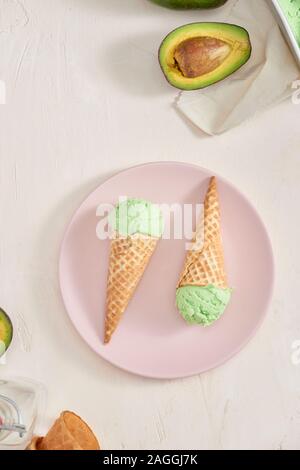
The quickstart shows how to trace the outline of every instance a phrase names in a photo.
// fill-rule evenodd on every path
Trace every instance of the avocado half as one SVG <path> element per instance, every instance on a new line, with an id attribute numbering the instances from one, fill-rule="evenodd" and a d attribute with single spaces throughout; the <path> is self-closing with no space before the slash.
<path id="1" fill-rule="evenodd" d="M 186 90 L 195 90 L 205 88 L 226 78 L 235 72 L 249 60 L 252 49 L 249 34 L 245 29 L 239 26 L 225 23 L 192 23 L 178 28 L 168 34 L 161 44 L 159 51 L 159 59 L 162 70 L 166 78 L 170 84 L 179 89 Z"/>
<path id="2" fill-rule="evenodd" d="M 0 308 L 0 356 L 4 354 L 9 347 L 11 343 L 13 336 L 13 326 L 11 321 L 7 314 Z"/>
<path id="3" fill-rule="evenodd" d="M 215 8 L 219 7 L 223 5 L 228 1 L 226 0 L 151 0 L 155 3 L 164 7 L 175 9 L 204 9 Z"/>

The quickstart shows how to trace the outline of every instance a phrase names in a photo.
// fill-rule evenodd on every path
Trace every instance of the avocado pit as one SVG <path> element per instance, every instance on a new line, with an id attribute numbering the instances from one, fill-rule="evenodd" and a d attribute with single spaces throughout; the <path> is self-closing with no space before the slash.
<path id="1" fill-rule="evenodd" d="M 174 57 L 175 66 L 184 77 L 189 78 L 196 78 L 211 72 L 218 68 L 226 59 L 230 54 L 232 50 L 231 46 L 227 43 L 217 38 L 204 36 L 202 37 L 195 37 L 184 40 L 175 48 Z"/>
<path id="2" fill-rule="evenodd" d="M 170 84 L 179 89 L 191 91 L 205 88 L 223 80 L 233 74 L 245 64 L 250 59 L 252 47 L 249 33 L 242 27 L 234 24 L 211 22 L 201 22 L 184 25 L 169 33 L 162 42 L 159 51 L 159 60 L 163 73 Z"/>

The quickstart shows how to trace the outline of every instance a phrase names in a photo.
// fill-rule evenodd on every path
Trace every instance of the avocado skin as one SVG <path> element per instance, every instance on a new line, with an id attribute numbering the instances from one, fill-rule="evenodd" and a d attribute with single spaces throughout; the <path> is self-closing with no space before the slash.
<path id="1" fill-rule="evenodd" d="M 150 0 L 153 2 L 161 6 L 173 9 L 206 9 L 217 8 L 225 4 L 228 0 Z"/>
<path id="2" fill-rule="evenodd" d="M 205 85 L 198 84 L 200 85 L 191 88 L 187 86 L 183 83 L 179 86 L 172 81 L 169 76 L 164 69 L 164 65 L 161 56 L 161 51 L 165 43 L 168 39 L 170 35 L 179 32 L 183 29 L 188 27 L 192 27 L 195 25 L 201 27 L 201 25 L 206 23 L 191 23 L 177 28 L 169 33 L 162 42 L 160 46 L 158 54 L 160 66 L 163 73 L 166 79 L 170 85 L 177 89 L 185 91 L 193 91 L 209 87 L 210 86 L 222 81 L 229 76 L 236 72 L 240 68 L 248 62 L 251 57 L 252 53 L 252 46 L 250 37 L 248 31 L 244 28 L 233 24 L 227 23 L 210 23 L 216 27 L 222 28 L 223 26 L 237 28 L 242 31 L 246 34 L 249 42 L 248 45 L 248 52 L 241 64 L 232 72 L 227 74 L 221 78 L 212 80 L 212 82 Z"/>
<path id="3" fill-rule="evenodd" d="M 0 328 L 1 326 L 0 331 L 3 330 L 4 332 L 4 336 L 0 337 L 0 341 L 3 341 L 7 350 L 11 343 L 13 336 L 13 326 L 11 321 L 7 314 L 0 308 Z"/>

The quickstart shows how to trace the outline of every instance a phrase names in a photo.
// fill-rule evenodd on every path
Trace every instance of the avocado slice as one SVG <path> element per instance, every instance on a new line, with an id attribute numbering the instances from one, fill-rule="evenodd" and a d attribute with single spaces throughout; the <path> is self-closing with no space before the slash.
<path id="1" fill-rule="evenodd" d="M 4 354 L 10 345 L 13 337 L 13 326 L 11 321 L 7 314 L 0 308 L 0 356 Z"/>
<path id="2" fill-rule="evenodd" d="M 166 7 L 174 9 L 198 9 L 196 8 L 203 9 L 216 8 L 221 6 L 225 4 L 228 0 L 152 0 L 153 2 L 158 4 L 164 7 Z"/>
<path id="3" fill-rule="evenodd" d="M 184 90 L 195 90 L 207 87 L 228 77 L 236 71 L 250 59 L 252 49 L 250 38 L 248 32 L 243 28 L 239 26 L 225 23 L 192 23 L 178 28 L 171 32 L 163 41 L 160 47 L 159 54 L 159 59 L 162 70 L 169 83 L 175 87 Z"/>

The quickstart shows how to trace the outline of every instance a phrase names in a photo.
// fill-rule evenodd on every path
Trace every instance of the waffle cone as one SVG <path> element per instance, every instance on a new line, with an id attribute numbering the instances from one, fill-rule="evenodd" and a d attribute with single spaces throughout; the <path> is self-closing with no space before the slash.
<path id="1" fill-rule="evenodd" d="M 198 225 L 192 246 L 187 255 L 184 268 L 177 288 L 189 285 L 202 286 L 213 285 L 217 287 L 224 288 L 228 288 L 227 278 L 225 269 L 224 256 L 221 235 L 221 223 L 219 202 L 216 179 L 214 176 L 210 182 L 204 205 L 204 212 L 201 220 Z"/>
<path id="2" fill-rule="evenodd" d="M 29 450 L 34 451 L 39 450 L 40 446 L 40 444 L 43 438 L 42 437 L 34 436 L 32 439 L 32 440 L 29 445 L 28 445 L 26 450 Z"/>
<path id="3" fill-rule="evenodd" d="M 108 343 L 117 327 L 120 320 L 142 277 L 151 257 L 155 250 L 159 238 L 137 235 L 126 238 L 115 237 L 111 242 L 107 290 L 105 333 L 104 342 Z"/>
<path id="4" fill-rule="evenodd" d="M 91 430 L 85 422 L 79 417 L 73 413 L 65 410 L 56 421 L 48 433 L 44 438 L 34 437 L 27 449 L 30 450 L 100 450 L 99 443 Z"/>

